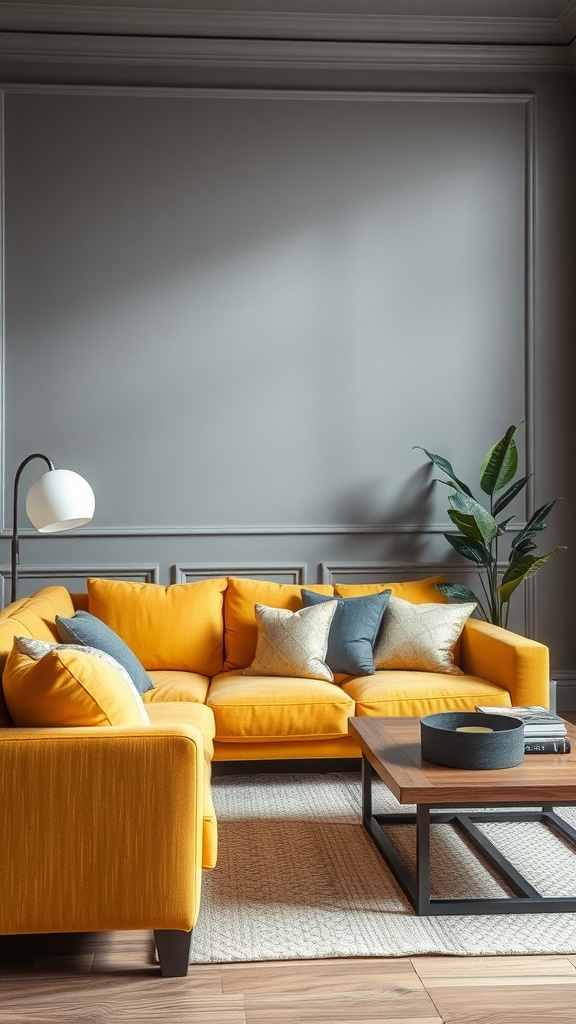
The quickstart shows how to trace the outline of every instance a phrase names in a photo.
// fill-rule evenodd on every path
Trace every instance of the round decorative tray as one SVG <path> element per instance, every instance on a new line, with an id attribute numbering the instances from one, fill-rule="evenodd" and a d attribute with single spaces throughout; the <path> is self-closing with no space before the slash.
<path id="1" fill-rule="evenodd" d="M 524 760 L 524 722 L 495 714 L 491 715 L 478 712 L 446 712 L 429 715 L 421 719 L 421 757 L 432 763 L 448 767 L 475 770 L 502 769 L 519 765 Z"/>

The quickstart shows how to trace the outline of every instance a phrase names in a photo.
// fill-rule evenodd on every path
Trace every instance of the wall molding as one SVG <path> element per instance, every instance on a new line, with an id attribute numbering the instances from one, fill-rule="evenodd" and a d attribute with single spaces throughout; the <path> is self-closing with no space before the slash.
<path id="1" fill-rule="evenodd" d="M 0 30 L 14 32 L 87 33 L 249 38 L 433 42 L 460 42 L 556 44 L 569 41 L 569 6 L 557 17 L 519 17 L 503 15 L 495 17 L 430 14 L 426 16 L 382 14 L 354 12 L 352 3 L 350 12 L 332 11 L 328 13 L 314 10 L 314 4 L 309 4 L 307 11 L 234 10 L 231 2 L 226 10 L 194 10 L 172 7 L 168 10 L 159 3 L 142 8 L 125 1 L 98 7 L 89 3 L 55 3 L 19 1 L 0 3 Z"/>
<path id="2" fill-rule="evenodd" d="M 51 565 L 42 565 L 32 564 L 20 565 L 18 569 L 18 579 L 39 580 L 39 586 L 58 585 L 59 581 L 74 579 L 83 580 L 89 577 L 99 577 L 128 580 L 135 582 L 158 583 L 159 579 L 160 568 L 159 564 L 110 564 L 100 563 L 88 565 L 67 565 L 59 563 Z M 6 603 L 5 597 L 7 585 L 11 582 L 11 567 L 6 565 L 0 565 L 0 607 L 4 607 Z"/>
<path id="3" fill-rule="evenodd" d="M 443 524 L 301 524 L 286 525 L 264 524 L 230 524 L 214 526 L 203 525 L 195 526 L 135 526 L 131 527 L 115 526 L 96 528 L 83 528 L 68 534 L 45 536 L 53 541 L 58 535 L 60 539 L 77 540 L 88 537 L 119 537 L 238 536 L 341 535 L 411 535 L 415 536 L 441 534 L 454 531 L 453 524 L 449 521 Z M 44 539 L 37 532 L 29 528 L 19 528 L 19 539 L 38 540 Z M 521 531 L 526 524 L 524 520 L 506 527 L 506 533 L 515 534 Z M 0 532 L 0 539 L 11 539 L 12 532 L 10 528 L 3 528 Z"/>
<path id="4" fill-rule="evenodd" d="M 501 71 L 573 71 L 567 45 L 504 45 L 452 42 L 365 42 L 332 40 L 231 38 L 166 36 L 35 33 L 0 31 L 0 60 L 11 64 L 98 65 L 128 67 L 176 67 L 187 68 L 210 67 L 309 69 L 331 68 L 340 70 L 359 69 L 452 71 L 456 70 Z"/>
<path id="5" fill-rule="evenodd" d="M 171 569 L 171 578 L 173 583 L 185 583 L 210 578 L 229 576 L 262 579 L 271 579 L 275 582 L 303 585 L 307 582 L 307 563 L 247 562 L 239 563 L 231 562 L 229 563 L 200 563 L 174 564 Z"/>

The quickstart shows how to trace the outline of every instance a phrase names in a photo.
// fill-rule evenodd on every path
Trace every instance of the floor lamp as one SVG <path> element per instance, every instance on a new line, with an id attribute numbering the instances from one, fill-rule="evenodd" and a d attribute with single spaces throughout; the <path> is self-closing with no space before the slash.
<path id="1" fill-rule="evenodd" d="M 89 483 L 81 475 L 69 470 L 57 469 L 48 457 L 40 453 L 33 453 L 23 460 L 17 470 L 14 482 L 11 583 L 11 601 L 16 601 L 19 557 L 18 518 L 18 489 L 22 471 L 31 460 L 39 458 L 44 460 L 48 466 L 48 470 L 31 485 L 26 498 L 26 512 L 34 528 L 41 533 L 54 533 L 77 528 L 91 521 L 95 507 L 95 496 Z"/>

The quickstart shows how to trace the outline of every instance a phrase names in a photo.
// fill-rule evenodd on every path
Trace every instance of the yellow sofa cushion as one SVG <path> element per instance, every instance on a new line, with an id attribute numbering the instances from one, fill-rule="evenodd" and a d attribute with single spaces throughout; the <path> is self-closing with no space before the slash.
<path id="1" fill-rule="evenodd" d="M 193 702 L 171 701 L 150 704 L 146 706 L 151 725 L 157 724 L 167 726 L 174 724 L 193 724 L 200 730 L 204 746 L 204 752 L 208 761 L 212 760 L 214 753 L 213 743 L 216 729 L 213 711 L 206 705 Z"/>
<path id="2" fill-rule="evenodd" d="M 355 702 L 357 716 L 379 716 L 386 717 L 407 716 L 422 717 L 429 714 L 446 711 L 474 711 L 476 704 L 483 704 L 489 696 L 493 706 L 511 706 L 510 692 L 481 678 L 464 674 L 456 676 L 448 674 L 415 671 L 381 670 L 372 675 L 354 678 L 343 683 L 342 688 Z"/>
<path id="3" fill-rule="evenodd" d="M 221 671 L 223 662 L 223 596 L 227 583 L 226 578 L 216 578 L 165 587 L 154 584 L 92 578 L 88 580 L 89 612 L 101 619 L 122 638 L 148 671 L 171 669 L 189 671 L 211 676 Z"/>
<path id="4" fill-rule="evenodd" d="M 273 676 L 247 676 L 233 671 L 217 676 L 210 685 L 207 703 L 214 713 L 218 741 L 249 741 L 255 739 L 286 741 L 297 738 L 325 739 L 346 735 L 348 730 L 347 721 L 349 716 L 354 714 L 354 701 L 338 686 L 323 680 Z"/>
<path id="5" fill-rule="evenodd" d="M 58 726 L 140 726 L 149 724 L 149 719 L 139 694 L 123 673 L 105 658 L 70 648 L 54 648 L 38 660 L 22 652 L 17 637 L 4 669 L 3 688 L 8 710 L 15 725 L 27 727 Z"/>
<path id="6" fill-rule="evenodd" d="M 224 614 L 225 670 L 244 669 L 252 663 L 255 655 L 257 643 L 257 626 L 255 612 L 255 604 L 297 611 L 302 607 L 302 592 L 303 586 L 250 579 L 230 577 L 224 600 Z M 334 588 L 330 585 L 306 585 L 306 589 L 317 593 L 333 596 Z"/>
<path id="7" fill-rule="evenodd" d="M 209 678 L 202 674 L 178 670 L 156 670 L 149 672 L 154 686 L 143 695 L 144 704 L 162 702 L 190 702 L 204 704 L 207 696 L 209 684 Z"/>
<path id="8" fill-rule="evenodd" d="M 338 583 L 334 584 L 334 592 L 337 596 L 346 597 L 356 597 L 379 593 L 385 590 L 390 590 L 392 596 L 398 597 L 416 604 L 429 602 L 446 603 L 447 599 L 441 592 L 436 589 L 435 583 L 446 583 L 444 575 L 438 575 L 421 579 L 399 582 L 385 582 L 361 584 L 348 584 Z"/>

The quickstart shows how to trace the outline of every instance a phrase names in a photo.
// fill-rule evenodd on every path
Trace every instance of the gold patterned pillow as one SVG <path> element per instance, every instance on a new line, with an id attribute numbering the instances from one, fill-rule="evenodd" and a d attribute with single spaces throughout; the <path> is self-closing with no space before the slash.
<path id="1" fill-rule="evenodd" d="M 283 676 L 317 679 L 333 682 L 333 673 L 325 663 L 330 627 L 338 602 L 334 600 L 317 605 L 303 608 L 297 612 L 255 604 L 255 613 L 258 629 L 256 653 L 252 665 L 244 670 L 244 674 Z"/>
<path id="2" fill-rule="evenodd" d="M 442 672 L 452 674 L 461 674 L 461 670 L 454 663 L 453 650 L 467 619 L 476 608 L 476 603 L 443 604 L 439 603 L 414 604 L 403 599 L 391 596 L 384 616 L 383 623 L 374 654 L 375 669 L 398 669 Z"/>

